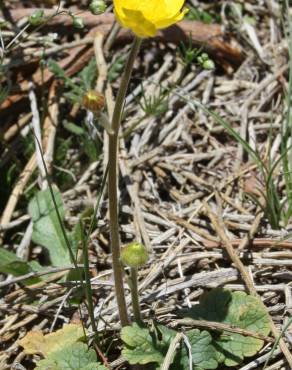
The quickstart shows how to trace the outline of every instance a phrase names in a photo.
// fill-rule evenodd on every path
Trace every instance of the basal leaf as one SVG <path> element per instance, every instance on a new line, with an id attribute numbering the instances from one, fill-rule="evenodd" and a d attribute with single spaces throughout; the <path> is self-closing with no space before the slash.
<path id="1" fill-rule="evenodd" d="M 80 342 L 78 342 L 66 347 L 61 350 L 58 350 L 50 354 L 47 359 L 39 361 L 37 365 L 36 370 L 108 370 L 102 365 L 97 362 L 97 357 L 95 351 L 92 349 L 88 349 L 87 345 Z"/>
<path id="2" fill-rule="evenodd" d="M 189 369 L 190 360 L 192 361 L 192 365 L 197 369 L 216 369 L 218 366 L 218 357 L 216 349 L 212 346 L 212 337 L 209 332 L 205 331 L 201 331 L 197 329 L 189 331 L 185 333 L 188 343 L 190 346 L 190 351 L 184 342 L 179 353 L 176 357 L 175 362 L 170 369 L 175 370 L 182 370 Z"/>
<path id="3" fill-rule="evenodd" d="M 269 318 L 262 304 L 258 299 L 243 292 L 231 292 L 220 289 L 215 289 L 203 297 L 199 305 L 192 308 L 183 316 L 199 320 L 206 320 L 218 322 L 264 335 L 268 335 L 270 330 L 269 325 Z M 263 341 L 253 337 L 240 335 L 240 334 L 223 331 L 213 335 L 213 344 L 220 355 L 222 360 L 226 366 L 234 366 L 240 363 L 246 357 L 254 356 L 263 346 Z"/>
<path id="4" fill-rule="evenodd" d="M 41 245 L 46 248 L 49 252 L 52 264 L 55 266 L 63 266 L 71 263 L 69 251 L 64 238 L 51 195 L 49 189 L 38 192 L 34 198 L 30 201 L 28 209 L 30 215 L 31 215 L 33 223 L 33 229 L 32 240 L 36 243 Z M 58 208 L 59 213 L 62 219 L 64 219 L 65 213 L 60 192 L 54 188 L 54 194 Z"/>
<path id="5" fill-rule="evenodd" d="M 152 364 L 154 369 L 159 369 L 164 360 L 166 354 L 172 341 L 176 335 L 175 331 L 161 325 L 156 326 L 156 332 L 151 332 L 146 328 L 141 328 L 136 323 L 131 326 L 123 328 L 121 336 L 125 346 L 122 352 L 123 357 L 131 364 Z M 190 358 L 192 362 L 193 369 L 216 369 L 218 366 L 218 354 L 212 343 L 212 336 L 206 331 L 202 331 L 195 329 L 185 333 L 185 341 L 182 341 L 180 346 L 174 359 L 174 363 L 170 367 L 171 370 L 188 370 Z M 190 352 L 187 346 L 187 344 L 190 348 Z"/>
<path id="6" fill-rule="evenodd" d="M 150 332 L 147 328 L 143 328 L 139 327 L 135 322 L 132 326 L 128 326 L 123 328 L 121 333 L 121 337 L 125 345 L 122 354 L 125 359 L 131 364 L 140 364 L 157 363 L 159 364 L 163 362 L 164 357 L 167 352 L 171 339 L 175 336 L 176 332 L 165 327 L 159 325 L 157 328 L 159 335 Z"/>
<path id="7" fill-rule="evenodd" d="M 188 332 L 187 337 L 191 345 L 191 350 L 193 365 L 198 366 L 203 369 L 216 369 L 218 365 L 218 362 L 216 358 L 216 351 L 212 344 L 212 339 L 211 334 L 206 331 L 201 332 L 196 329 Z"/>
<path id="8" fill-rule="evenodd" d="M 125 359 L 131 364 L 145 364 L 155 362 L 161 363 L 164 357 L 162 353 L 154 346 L 153 340 L 150 334 L 148 329 L 144 328 L 140 328 L 135 322 L 132 326 L 128 326 L 123 328 L 121 333 L 121 337 L 125 345 L 124 349 L 122 350 L 122 354 Z"/>
<path id="9" fill-rule="evenodd" d="M 82 326 L 73 324 L 68 324 L 63 327 L 55 332 L 45 335 L 40 331 L 31 331 L 26 334 L 27 335 L 18 342 L 23 347 L 26 354 L 40 354 L 47 358 L 52 352 L 58 351 L 75 343 L 84 337 L 84 332 Z"/>

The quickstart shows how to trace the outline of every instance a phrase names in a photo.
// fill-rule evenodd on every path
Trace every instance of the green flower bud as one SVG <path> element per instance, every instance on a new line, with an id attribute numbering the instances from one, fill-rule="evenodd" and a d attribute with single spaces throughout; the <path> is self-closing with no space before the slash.
<path id="1" fill-rule="evenodd" d="M 202 53 L 197 59 L 198 63 L 202 66 L 203 69 L 207 70 L 211 70 L 215 68 L 215 64 L 214 61 L 209 58 L 208 54 L 204 53 Z"/>
<path id="2" fill-rule="evenodd" d="M 136 242 L 132 242 L 132 243 L 126 246 L 122 249 L 121 256 L 121 260 L 125 265 L 130 267 L 137 268 L 142 266 L 148 262 L 149 256 L 147 250 L 145 246 L 141 244 Z"/>
<path id="3" fill-rule="evenodd" d="M 207 60 L 205 60 L 202 65 L 202 67 L 206 70 L 213 70 L 215 68 L 215 64 L 213 60 L 209 59 Z"/>
<path id="4" fill-rule="evenodd" d="M 73 21 L 73 25 L 75 28 L 82 29 L 84 28 L 84 21 L 82 17 L 80 17 L 72 16 Z"/>
<path id="5" fill-rule="evenodd" d="M 43 23 L 44 21 L 44 11 L 41 9 L 39 9 L 35 11 L 29 16 L 28 21 L 32 26 L 37 26 Z"/>
<path id="6" fill-rule="evenodd" d="M 104 13 L 107 7 L 105 2 L 102 0 L 92 0 L 92 1 L 89 6 L 89 8 L 92 14 L 97 15 Z"/>
<path id="7" fill-rule="evenodd" d="M 201 60 L 204 61 L 208 60 L 209 58 L 208 54 L 206 53 L 202 53 L 201 56 Z"/>

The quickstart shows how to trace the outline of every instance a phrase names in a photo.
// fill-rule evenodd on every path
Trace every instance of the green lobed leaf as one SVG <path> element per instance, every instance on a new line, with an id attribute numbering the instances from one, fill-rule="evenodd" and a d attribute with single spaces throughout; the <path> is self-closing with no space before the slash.
<path id="1" fill-rule="evenodd" d="M 193 368 L 199 370 L 216 369 L 221 362 L 228 366 L 234 366 L 240 363 L 246 357 L 255 355 L 262 347 L 263 341 L 256 338 L 225 331 L 215 332 L 202 331 L 195 329 L 185 333 L 185 340 L 182 344 L 170 368 L 172 370 L 184 370 L 189 369 L 189 362 L 191 358 Z M 214 289 L 203 297 L 199 305 L 196 306 L 183 315 L 195 319 L 219 322 L 264 335 L 269 335 L 269 319 L 263 304 L 258 299 L 243 292 L 230 292 L 226 290 L 218 289 Z M 160 325 L 157 328 L 157 333 L 152 333 L 147 329 L 134 324 L 133 326 L 122 329 L 122 339 L 125 344 L 122 354 L 130 364 L 145 364 L 152 363 L 154 367 L 158 365 L 161 365 L 171 342 L 176 334 L 176 332 Z"/>
<path id="2" fill-rule="evenodd" d="M 49 355 L 48 358 L 40 361 L 37 364 L 36 370 L 107 370 L 104 366 L 97 362 L 96 352 L 92 349 L 88 349 L 88 345 L 78 342 L 71 345 L 60 350 L 54 352 Z"/>
<path id="3" fill-rule="evenodd" d="M 152 334 L 147 328 L 141 328 L 135 323 L 131 326 L 124 327 L 121 332 L 121 337 L 125 345 L 121 355 L 131 364 L 141 364 L 156 363 L 161 364 L 167 352 L 170 343 L 172 339 L 176 334 L 176 332 L 161 325 L 156 326 L 157 332 Z"/>
<path id="4" fill-rule="evenodd" d="M 70 255 L 62 231 L 49 189 L 43 191 L 39 191 L 33 199 L 29 202 L 28 210 L 33 222 L 33 229 L 32 240 L 36 243 L 41 245 L 47 249 L 49 253 L 51 261 L 54 266 L 63 266 L 71 263 Z M 60 192 L 56 189 L 54 189 L 54 194 L 61 219 L 63 220 L 65 216 L 65 213 Z"/>
<path id="5" fill-rule="evenodd" d="M 262 303 L 258 299 L 243 292 L 230 292 L 226 290 L 218 289 L 214 289 L 203 297 L 199 305 L 194 307 L 184 314 L 184 316 L 199 320 L 206 320 L 218 322 L 264 335 L 268 335 L 270 331 L 269 319 Z M 253 337 L 240 335 L 240 334 L 223 331 L 218 335 L 213 335 L 213 344 L 221 357 L 220 362 L 222 361 L 227 366 L 234 366 L 240 363 L 245 357 L 249 357 L 254 355 L 261 349 L 264 344 L 262 340 Z"/>
<path id="6" fill-rule="evenodd" d="M 164 356 L 155 345 L 151 336 L 148 329 L 139 327 L 135 322 L 132 326 L 128 326 L 123 328 L 121 332 L 121 337 L 125 345 L 124 349 L 122 350 L 122 354 L 125 359 L 131 364 L 147 364 L 153 362 L 162 363 Z"/>
<path id="7" fill-rule="evenodd" d="M 182 370 L 189 369 L 190 358 L 193 366 L 197 369 L 216 369 L 218 365 L 219 358 L 216 350 L 212 344 L 212 337 L 208 331 L 201 331 L 197 329 L 189 331 L 185 333 L 188 343 L 191 347 L 189 352 L 189 350 L 184 342 L 180 352 L 176 357 L 175 362 L 170 369 L 173 370 Z"/>
<path id="8" fill-rule="evenodd" d="M 156 333 L 150 333 L 147 328 L 142 328 L 134 323 L 134 325 L 123 328 L 121 336 L 125 346 L 122 352 L 123 357 L 131 364 L 153 364 L 153 368 L 158 369 L 163 362 L 170 345 L 177 332 L 159 324 L 156 328 Z M 191 357 L 194 369 L 216 369 L 218 366 L 218 354 L 212 343 L 212 336 L 206 331 L 201 331 L 196 329 L 185 333 L 187 343 L 191 346 L 191 356 L 186 345 L 183 342 L 179 349 L 173 363 L 170 367 L 171 370 L 182 370 L 189 369 L 189 358 Z"/>

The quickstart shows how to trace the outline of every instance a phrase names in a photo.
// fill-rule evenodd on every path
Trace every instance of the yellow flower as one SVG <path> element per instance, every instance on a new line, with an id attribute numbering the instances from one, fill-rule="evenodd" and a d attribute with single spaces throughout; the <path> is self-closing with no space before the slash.
<path id="1" fill-rule="evenodd" d="M 185 0 L 114 0 L 114 11 L 117 19 L 123 27 L 131 29 L 137 36 L 142 38 L 155 36 L 158 29 L 162 29 L 176 23 L 182 19 L 187 11 L 187 9 L 182 10 Z"/>

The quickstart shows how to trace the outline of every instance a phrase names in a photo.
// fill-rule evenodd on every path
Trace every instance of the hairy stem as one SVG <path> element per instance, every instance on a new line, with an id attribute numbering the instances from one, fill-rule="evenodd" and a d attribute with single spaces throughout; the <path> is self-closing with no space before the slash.
<path id="1" fill-rule="evenodd" d="M 125 326 L 129 324 L 129 321 L 126 304 L 123 281 L 123 271 L 120 260 L 120 241 L 119 232 L 118 209 L 118 198 L 117 194 L 118 186 L 118 173 L 117 169 L 118 149 L 118 139 L 119 131 L 125 99 L 135 60 L 141 44 L 141 39 L 135 38 L 129 55 L 127 61 L 117 97 L 113 114 L 112 123 L 112 133 L 109 137 L 109 167 L 108 182 L 109 204 L 110 227 L 111 245 L 114 278 L 117 301 L 121 325 Z"/>

